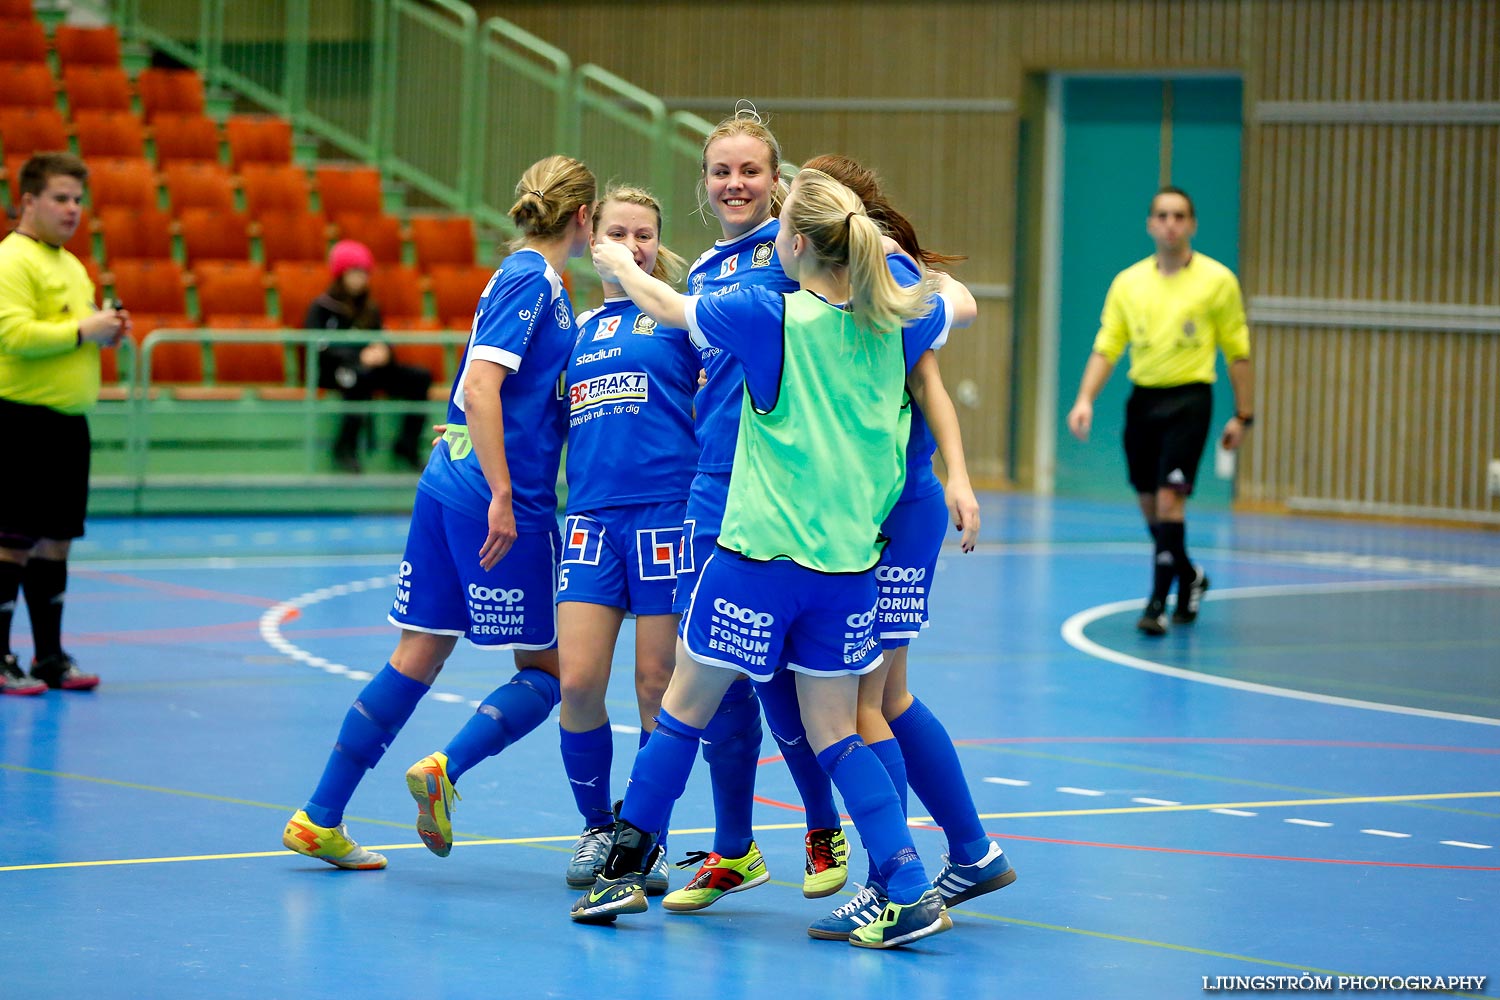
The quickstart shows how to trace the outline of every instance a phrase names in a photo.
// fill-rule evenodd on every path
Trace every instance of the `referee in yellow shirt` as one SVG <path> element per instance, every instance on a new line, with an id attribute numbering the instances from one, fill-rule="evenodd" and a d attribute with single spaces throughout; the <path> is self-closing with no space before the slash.
<path id="1" fill-rule="evenodd" d="M 19 179 L 21 209 L 18 227 L 0 242 L 0 467 L 5 485 L 0 486 L 0 694 L 37 694 L 49 689 L 90 690 L 100 682 L 96 675 L 83 673 L 61 647 L 61 623 L 70 540 L 83 536 L 92 442 L 85 413 L 97 402 L 100 383 L 100 346 L 114 346 L 130 329 L 128 313 L 115 309 L 96 310 L 92 283 L 83 264 L 63 246 L 78 227 L 87 171 L 82 161 L 66 153 L 41 153 L 24 162 Z M 36 649 L 28 678 L 9 647 L 10 629 L 18 594 L 24 590 Z"/>
<path id="2" fill-rule="evenodd" d="M 1127 404 L 1124 441 L 1129 477 L 1155 544 L 1152 592 L 1137 628 L 1156 637 L 1167 633 L 1166 601 L 1175 579 L 1179 589 L 1171 622 L 1184 625 L 1195 620 L 1209 580 L 1205 572 L 1191 563 L 1186 550 L 1185 513 L 1210 428 L 1216 350 L 1224 351 L 1234 395 L 1236 413 L 1226 423 L 1220 440 L 1226 449 L 1236 449 L 1254 418 L 1248 330 L 1239 282 L 1227 267 L 1190 247 L 1197 225 L 1194 205 L 1184 190 L 1170 186 L 1161 188 L 1152 199 L 1146 227 L 1157 248 L 1154 254 L 1117 274 L 1108 291 L 1098 332 L 1068 422 L 1070 431 L 1086 441 L 1092 424 L 1093 404 L 1127 345 L 1130 351 L 1129 377 L 1134 387 Z"/>

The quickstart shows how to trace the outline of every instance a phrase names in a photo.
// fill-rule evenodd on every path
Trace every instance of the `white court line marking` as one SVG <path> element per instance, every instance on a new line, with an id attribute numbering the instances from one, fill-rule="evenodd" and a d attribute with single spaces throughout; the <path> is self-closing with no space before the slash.
<path id="1" fill-rule="evenodd" d="M 1030 781 L 1025 780 L 995 777 L 986 777 L 982 780 L 987 783 L 1016 787 L 1026 787 L 1030 785 Z"/>
<path id="2" fill-rule="evenodd" d="M 1229 808 L 1219 808 L 1219 809 L 1208 810 L 1213 813 L 1230 816 L 1245 817 L 1251 817 L 1259 815 L 1256 812 Z"/>
<path id="3" fill-rule="evenodd" d="M 1282 821 L 1289 824 L 1320 828 L 1327 828 L 1332 826 L 1332 823 L 1298 818 L 1287 818 Z"/>
<path id="4" fill-rule="evenodd" d="M 1261 684 L 1173 667 L 1108 648 L 1086 637 L 1083 630 L 1093 622 L 1113 614 L 1136 609 L 1141 605 L 1138 598 L 1096 606 L 1076 613 L 1064 622 L 1060 632 L 1065 642 L 1087 655 L 1130 668 L 1185 680 L 1243 691 L 1324 704 L 1494 726 L 1500 726 L 1499 719 L 1346 698 Z M 1220 600 L 1313 593 L 1378 591 L 1422 589 L 1444 589 L 1459 585 L 1451 582 L 1424 580 L 1399 580 L 1262 586 L 1210 591 L 1204 600 Z"/>
<path id="5" fill-rule="evenodd" d="M 1492 849 L 1490 845 L 1448 840 L 1439 842 L 1444 845 L 1471 849 L 1484 850 Z"/>
<path id="6" fill-rule="evenodd" d="M 1375 829 L 1363 829 L 1359 832 L 1366 834 L 1383 837 L 1399 839 L 1407 839 L 1411 837 L 1411 834 Z"/>
<path id="7" fill-rule="evenodd" d="M 1146 797 L 1134 797 L 1131 801 L 1139 804 L 1159 806 L 1175 806 L 1183 804 L 1178 801 Z"/>
<path id="8" fill-rule="evenodd" d="M 1096 797 L 1105 796 L 1105 792 L 1097 790 L 1067 786 L 1061 786 L 1055 789 L 1059 793 L 1091 797 Z"/>
<path id="9" fill-rule="evenodd" d="M 259 632 L 263 640 L 279 653 L 297 662 L 332 674 L 346 676 L 357 681 L 368 681 L 374 674 L 315 656 L 285 638 L 281 631 L 281 624 L 291 613 L 337 596 L 362 592 L 376 588 L 394 586 L 397 578 L 395 574 L 388 573 L 363 580 L 321 588 L 279 603 L 267 609 L 259 619 Z M 452 703 L 466 703 L 471 707 L 478 707 L 479 702 L 451 692 L 431 691 L 427 696 L 437 701 Z"/>

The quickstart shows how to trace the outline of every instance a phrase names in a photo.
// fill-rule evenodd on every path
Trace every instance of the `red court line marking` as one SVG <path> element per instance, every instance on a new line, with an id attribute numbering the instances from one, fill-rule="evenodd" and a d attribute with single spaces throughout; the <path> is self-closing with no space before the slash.
<path id="1" fill-rule="evenodd" d="M 179 597 L 244 604 L 265 608 L 282 602 L 278 599 L 231 593 L 183 586 L 140 578 L 126 574 L 86 570 L 74 570 L 76 575 Z"/>
<path id="2" fill-rule="evenodd" d="M 69 637 L 70 644 L 87 645 L 104 645 L 119 643 L 189 642 L 221 635 L 242 632 L 258 632 L 258 622 L 253 620 L 212 625 L 194 626 L 175 629 L 143 630 L 136 631 L 126 630 L 88 633 Z"/>
<path id="3" fill-rule="evenodd" d="M 1463 747 L 1393 743 L 1325 740 L 1191 737 L 1132 737 L 1079 736 L 1075 737 L 1007 737 L 959 739 L 952 741 L 957 745 L 1027 744 L 1046 743 L 1151 744 L 1251 745 L 1267 746 L 1384 749 L 1500 755 L 1500 748 Z M 767 760 L 781 760 L 780 755 Z"/>

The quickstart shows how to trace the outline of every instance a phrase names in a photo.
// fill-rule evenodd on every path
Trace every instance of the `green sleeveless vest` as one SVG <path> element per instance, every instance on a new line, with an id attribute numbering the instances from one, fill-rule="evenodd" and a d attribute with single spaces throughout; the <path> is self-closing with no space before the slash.
<path id="1" fill-rule="evenodd" d="M 905 365 L 901 332 L 873 333 L 859 329 L 851 315 L 807 291 L 785 294 L 784 357 L 779 392 L 768 412 L 758 410 L 745 390 L 730 487 L 719 541 L 722 546 L 755 560 L 788 559 L 811 569 L 832 573 L 863 572 L 877 563 L 885 541 L 878 530 L 902 491 L 910 416 L 905 396 Z"/>

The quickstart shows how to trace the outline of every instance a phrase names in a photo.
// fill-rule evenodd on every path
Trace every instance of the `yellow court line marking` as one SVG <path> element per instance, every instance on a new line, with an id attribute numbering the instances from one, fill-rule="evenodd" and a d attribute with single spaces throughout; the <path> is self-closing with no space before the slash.
<path id="1" fill-rule="evenodd" d="M 1471 792 L 1435 793 L 1404 795 L 1347 797 L 1197 804 L 1186 804 L 1167 806 L 1145 806 L 980 814 L 981 819 L 1005 819 L 1164 813 L 1202 811 L 1231 808 L 1239 809 L 1297 807 L 1321 805 L 1336 805 L 1405 802 L 1500 797 L 1500 791 L 1478 791 Z"/>
<path id="2" fill-rule="evenodd" d="M 279 857 L 306 857 L 290 850 L 268 851 L 182 856 L 113 859 L 0 866 L 0 873 L 11 872 L 156 864 Z M 577 834 L 514 838 L 495 838 L 456 840 L 453 847 L 510 845 L 539 846 L 551 843 L 571 843 L 577 840 Z M 408 850 L 426 847 L 422 842 L 374 845 L 366 849 L 382 852 Z M 714 828 L 671 829 L 670 834 L 674 836 L 707 835 L 714 833 Z M 805 829 L 805 823 L 758 825 L 752 828 L 757 831 L 792 829 Z"/>
<path id="3" fill-rule="evenodd" d="M 1304 965 L 1159 941 L 1078 928 L 966 910 L 955 911 L 955 920 L 973 918 L 1037 929 L 1180 952 L 1189 954 L 1291 970 L 1304 973 L 1331 976 L 1353 976 L 1357 974 Z M 1441 991 L 1440 995 L 1478 998 L 1484 1000 L 1482 995 Z"/>

